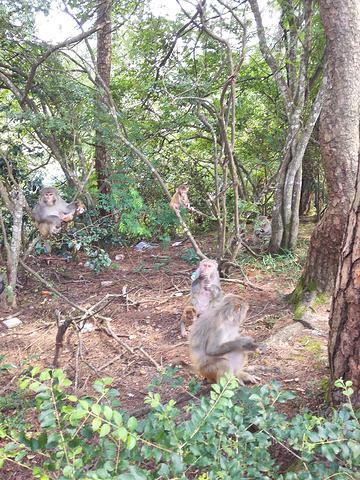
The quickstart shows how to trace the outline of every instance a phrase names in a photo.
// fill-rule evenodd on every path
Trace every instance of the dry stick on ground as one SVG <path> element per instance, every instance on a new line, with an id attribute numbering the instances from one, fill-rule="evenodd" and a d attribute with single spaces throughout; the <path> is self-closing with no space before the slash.
<path id="1" fill-rule="evenodd" d="M 240 269 L 247 283 L 246 284 L 257 290 L 261 291 L 263 290 L 262 288 L 255 285 L 250 282 L 242 268 L 241 265 L 232 262 L 226 261 L 221 265 L 224 266 L 231 266 L 237 269 Z M 243 284 L 245 283 L 241 281 L 236 279 L 222 279 L 222 281 L 233 283 L 238 283 Z"/>
<path id="2" fill-rule="evenodd" d="M 73 302 L 62 294 L 33 270 L 32 268 L 27 265 L 20 259 L 19 263 L 36 278 L 42 283 L 50 290 L 52 291 L 67 303 L 69 304 L 78 310 L 82 311 L 87 317 L 93 316 L 105 321 L 106 325 L 107 333 L 111 336 L 124 348 L 134 355 L 135 355 L 135 350 L 137 349 L 156 366 L 157 369 L 161 368 L 154 359 L 144 351 L 142 347 L 137 347 L 133 349 L 119 339 L 112 331 L 110 327 L 110 323 L 111 319 L 91 312 L 91 309 L 86 309 L 80 306 Z M 87 364 L 83 359 L 82 357 L 83 362 Z"/>
<path id="3" fill-rule="evenodd" d="M 103 329 L 107 334 L 113 338 L 122 346 L 126 349 L 132 354 L 135 355 L 135 351 L 138 350 L 147 358 L 153 363 L 158 370 L 162 369 L 161 368 L 155 360 L 149 355 L 144 351 L 142 347 L 135 347 L 132 349 L 118 338 L 118 337 L 112 330 L 110 326 L 110 322 L 105 320 L 106 326 L 106 328 L 103 327 Z"/>

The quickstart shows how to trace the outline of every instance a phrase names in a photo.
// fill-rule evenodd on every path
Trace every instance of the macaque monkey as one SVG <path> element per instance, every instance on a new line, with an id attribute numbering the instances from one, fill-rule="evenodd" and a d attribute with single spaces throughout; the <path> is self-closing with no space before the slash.
<path id="1" fill-rule="evenodd" d="M 175 193 L 170 202 L 170 206 L 174 211 L 178 218 L 180 217 L 180 206 L 188 210 L 193 211 L 193 209 L 190 205 L 188 198 L 187 191 L 188 193 L 189 188 L 184 185 L 179 185 L 181 186 L 178 186 Z"/>
<path id="2" fill-rule="evenodd" d="M 265 346 L 256 344 L 251 337 L 241 335 L 241 327 L 245 319 L 249 305 L 238 296 L 233 294 L 228 294 L 223 297 L 221 301 L 216 307 L 199 317 L 190 330 L 189 338 L 190 356 L 192 361 L 191 365 L 179 360 L 174 360 L 172 365 L 181 365 L 192 372 L 199 373 L 212 383 L 217 383 L 227 373 L 236 377 L 242 386 L 247 382 L 255 383 L 255 377 L 242 370 L 247 360 L 247 352 L 252 351 L 260 353 L 265 353 Z"/>
<path id="3" fill-rule="evenodd" d="M 202 315 L 210 309 L 217 305 L 222 297 L 222 292 L 217 262 L 215 260 L 205 259 L 200 262 L 198 269 L 195 271 L 195 277 L 190 288 L 190 301 L 192 306 L 196 309 L 198 316 Z"/>
<path id="4" fill-rule="evenodd" d="M 56 188 L 52 187 L 46 187 L 40 191 L 40 196 L 38 202 L 33 209 L 33 213 L 36 224 L 40 232 L 43 237 L 48 237 L 53 234 L 57 234 L 61 229 L 62 222 L 69 222 L 77 217 L 77 215 L 83 213 L 86 209 L 84 205 L 78 202 L 67 204 L 60 196 Z"/>
<path id="5" fill-rule="evenodd" d="M 181 317 L 180 322 L 181 336 L 184 337 L 188 335 L 188 331 L 185 328 L 190 326 L 194 323 L 197 318 L 197 312 L 194 306 L 187 306 L 184 310 Z"/>
<path id="6" fill-rule="evenodd" d="M 252 240 L 253 245 L 258 245 L 260 241 L 260 239 L 267 240 L 270 238 L 272 231 L 271 227 L 271 223 L 267 218 L 266 216 L 259 216 L 259 217 L 256 223 L 253 235 L 253 242 Z"/>

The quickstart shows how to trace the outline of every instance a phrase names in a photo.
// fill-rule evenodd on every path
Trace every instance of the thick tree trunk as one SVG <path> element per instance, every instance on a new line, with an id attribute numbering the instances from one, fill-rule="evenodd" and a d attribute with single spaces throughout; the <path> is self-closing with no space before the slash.
<path id="1" fill-rule="evenodd" d="M 350 211 L 341 254 L 336 282 L 330 319 L 329 358 L 331 372 L 331 386 L 332 400 L 334 404 L 343 403 L 345 398 L 334 386 L 334 382 L 342 377 L 344 381 L 351 380 L 354 393 L 352 400 L 358 408 L 360 404 L 360 169 L 358 173 L 355 197 Z"/>
<path id="2" fill-rule="evenodd" d="M 98 1 L 98 23 L 106 25 L 98 32 L 97 39 L 97 75 L 102 79 L 96 83 L 102 88 L 104 83 L 108 89 L 110 84 L 111 62 L 111 4 L 108 0 Z M 109 163 L 105 144 L 102 138 L 102 132 L 97 129 L 96 134 L 95 163 L 95 167 L 97 175 L 98 192 L 102 194 L 109 194 L 111 189 L 108 179 L 111 173 L 111 169 Z M 99 120 L 102 115 L 102 109 L 99 105 Z M 101 212 L 104 214 L 107 212 Z"/>
<path id="3" fill-rule="evenodd" d="M 325 215 L 315 229 L 311 238 L 309 252 L 306 263 L 302 282 L 306 290 L 310 284 L 312 291 L 315 287 L 321 292 L 332 293 L 334 287 L 338 265 L 338 261 L 351 200 L 353 196 L 358 159 L 359 141 L 360 56 L 359 52 L 360 28 L 359 2 L 355 0 L 319 0 L 320 11 L 327 42 L 328 62 L 328 88 L 320 119 L 320 147 L 329 199 Z"/>

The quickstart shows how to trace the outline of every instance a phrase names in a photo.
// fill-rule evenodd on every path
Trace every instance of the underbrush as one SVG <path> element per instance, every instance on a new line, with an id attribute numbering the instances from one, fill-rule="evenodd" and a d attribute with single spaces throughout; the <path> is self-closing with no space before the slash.
<path id="1" fill-rule="evenodd" d="M 20 389 L 28 395 L 35 390 L 39 425 L 30 432 L 1 427 L 0 434 L 4 447 L 0 449 L 0 469 L 6 459 L 31 470 L 35 478 L 60 480 L 111 479 L 128 480 L 185 479 L 264 479 L 305 480 L 333 478 L 340 480 L 360 478 L 360 411 L 355 412 L 350 402 L 345 404 L 339 412 L 334 411 L 331 421 L 306 411 L 290 420 L 277 411 L 277 404 L 288 402 L 296 396 L 291 392 L 282 392 L 276 380 L 269 385 L 239 388 L 237 380 L 228 378 L 213 386 L 209 397 L 194 398 L 201 384 L 193 382 L 190 387 L 193 399 L 180 410 L 174 400 L 162 404 L 160 391 L 180 383 L 181 379 L 174 379 L 172 370 L 165 373 L 162 378 L 155 378 L 145 400 L 149 407 L 146 418 L 138 419 L 121 409 L 120 392 L 111 387 L 112 378 L 97 379 L 94 384 L 94 395 L 82 398 L 66 393 L 71 383 L 61 370 L 46 370 L 40 373 L 36 366 L 21 380 Z M 292 466 L 281 474 L 278 460 L 283 453 L 292 458 Z M 351 385 L 339 381 L 347 398 L 352 394 Z M 36 455 L 36 468 L 30 465 Z"/>

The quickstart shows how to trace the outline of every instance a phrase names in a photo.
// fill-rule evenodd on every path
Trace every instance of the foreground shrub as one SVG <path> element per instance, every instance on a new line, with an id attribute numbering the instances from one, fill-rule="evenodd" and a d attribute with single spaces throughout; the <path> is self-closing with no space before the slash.
<path id="1" fill-rule="evenodd" d="M 5 447 L 0 449 L 0 469 L 5 459 L 32 469 L 34 478 L 66 480 L 105 479 L 121 480 L 190 479 L 212 480 L 219 479 L 265 479 L 304 480 L 334 478 L 340 480 L 360 478 L 360 436 L 359 413 L 354 412 L 350 403 L 339 412 L 334 412 L 332 423 L 309 413 L 298 415 L 290 421 L 276 410 L 276 405 L 295 397 L 292 392 L 281 392 L 278 383 L 273 381 L 267 386 L 240 389 L 236 379 L 221 379 L 220 385 L 214 385 L 209 397 L 201 397 L 199 406 L 191 402 L 185 407 L 187 420 L 183 419 L 184 411 L 177 408 L 174 399 L 162 405 L 160 395 L 150 390 L 145 401 L 152 407 L 146 419 L 138 420 L 119 408 L 119 391 L 110 388 L 112 379 L 97 380 L 94 385 L 96 395 L 80 399 L 64 392 L 71 383 L 61 370 L 39 372 L 35 367 L 29 376 L 21 381 L 20 388 L 26 391 L 36 390 L 37 407 L 40 411 L 38 430 L 33 433 L 0 428 L 0 436 Z M 274 457 L 281 457 L 282 451 L 293 457 L 294 472 L 280 473 Z M 351 396 L 350 385 L 342 385 L 346 395 Z M 37 467 L 31 466 L 35 455 Z M 278 450 L 277 455 L 270 455 Z"/>

